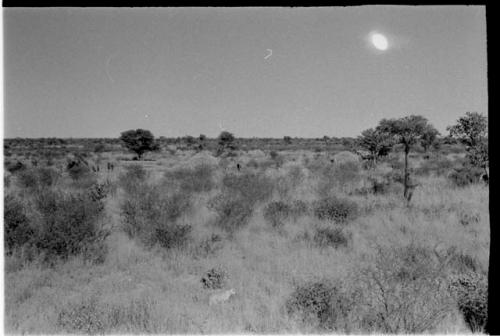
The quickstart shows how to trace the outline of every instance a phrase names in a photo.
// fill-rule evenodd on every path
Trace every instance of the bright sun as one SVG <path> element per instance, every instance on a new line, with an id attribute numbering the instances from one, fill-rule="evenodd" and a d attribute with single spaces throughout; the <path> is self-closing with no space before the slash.
<path id="1" fill-rule="evenodd" d="M 379 33 L 374 33 L 371 37 L 371 41 L 373 45 L 376 49 L 384 51 L 385 50 L 387 50 L 389 45 L 388 42 L 387 38 L 383 35 Z"/>

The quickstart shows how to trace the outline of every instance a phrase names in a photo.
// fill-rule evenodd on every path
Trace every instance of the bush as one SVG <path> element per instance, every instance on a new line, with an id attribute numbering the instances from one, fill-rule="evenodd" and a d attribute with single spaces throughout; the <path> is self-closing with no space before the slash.
<path id="1" fill-rule="evenodd" d="M 264 209 L 264 216 L 265 220 L 269 222 L 273 228 L 278 228 L 284 226 L 283 220 L 285 220 L 289 217 L 291 213 L 291 209 L 289 205 L 281 201 L 273 201 L 267 205 Z"/>
<path id="2" fill-rule="evenodd" d="M 347 199 L 340 198 L 336 197 L 329 197 L 316 202 L 315 201 L 314 208 L 314 213 L 317 218 L 323 220 L 329 220 L 334 221 L 338 223 L 346 223 L 351 220 L 357 217 L 358 213 L 358 207 L 356 203 Z"/>
<path id="3" fill-rule="evenodd" d="M 35 168 L 26 169 L 18 174 L 18 183 L 22 188 L 34 190 L 43 188 L 48 187 L 52 187 L 56 185 L 61 176 L 57 171 L 51 168 L 43 168 L 33 167 Z"/>
<path id="4" fill-rule="evenodd" d="M 34 233 L 34 231 L 26 214 L 22 203 L 12 195 L 4 195 L 4 241 L 7 253 L 11 253 L 14 248 L 22 246 L 31 240 Z"/>
<path id="5" fill-rule="evenodd" d="M 378 248 L 375 255 L 370 255 L 365 267 L 359 270 L 359 282 L 357 283 L 364 294 L 363 301 L 359 303 L 362 310 L 360 314 L 361 319 L 360 323 L 364 331 L 368 333 L 428 333 L 433 332 L 435 328 L 452 310 L 452 301 L 447 289 L 448 280 L 442 270 L 443 265 L 429 250 L 418 246 L 411 245 L 404 247 Z"/>
<path id="6" fill-rule="evenodd" d="M 487 319 L 488 300 L 487 277 L 481 274 L 473 272 L 468 272 L 451 280 L 450 288 L 457 300 L 458 307 L 463 316 L 465 321 L 473 333 L 474 332 L 483 332 Z"/>
<path id="7" fill-rule="evenodd" d="M 26 165 L 24 164 L 20 161 L 12 162 L 10 161 L 6 161 L 5 164 L 5 169 L 11 173 L 16 173 L 14 172 L 22 171 L 26 169 Z"/>
<path id="8" fill-rule="evenodd" d="M 37 248 L 43 251 L 49 256 L 59 256 L 65 258 L 69 256 L 78 254 L 84 250 L 86 246 L 98 242 L 102 242 L 109 232 L 100 228 L 98 221 L 102 213 L 103 205 L 98 201 L 94 201 L 84 194 L 70 194 L 54 191 L 47 191 L 42 194 L 36 195 L 35 200 L 36 209 L 40 214 L 41 223 L 36 234 L 34 243 Z"/>
<path id="9" fill-rule="evenodd" d="M 323 248 L 328 246 L 336 248 L 343 247 L 347 247 L 349 238 L 340 228 L 321 228 L 316 230 L 313 240 L 316 245 Z"/>
<path id="10" fill-rule="evenodd" d="M 307 283 L 297 287 L 285 304 L 287 313 L 292 316 L 298 316 L 302 322 L 311 323 L 316 325 L 321 329 L 326 330 L 345 329 L 347 326 L 345 322 L 347 317 L 350 312 L 352 307 L 352 303 L 341 291 L 338 286 L 334 285 L 329 281 L 315 282 Z"/>
<path id="11" fill-rule="evenodd" d="M 234 174 L 229 174 L 224 176 L 222 182 L 226 192 L 235 193 L 235 198 L 239 197 L 253 207 L 257 202 L 267 200 L 272 196 L 273 190 L 273 184 L 270 178 L 260 174 L 248 172 L 240 175 Z"/>
<path id="12" fill-rule="evenodd" d="M 220 268 L 212 268 L 202 277 L 201 281 L 205 289 L 221 289 L 226 285 L 227 279 L 228 276 L 226 271 L 224 269 Z"/>
<path id="13" fill-rule="evenodd" d="M 191 225 L 181 225 L 175 222 L 191 207 L 191 200 L 189 195 L 177 193 L 172 195 L 166 195 L 157 187 L 144 184 L 137 187 L 133 194 L 127 196 L 121 205 L 121 210 L 123 218 L 124 231 L 132 238 L 137 238 L 144 244 L 151 247 L 156 244 L 166 248 L 178 247 L 184 245 L 188 238 L 191 231 Z"/>
<path id="14" fill-rule="evenodd" d="M 203 192 L 210 191 L 214 187 L 213 174 L 214 170 L 212 166 L 204 164 L 196 166 L 194 169 L 178 169 L 172 172 L 165 173 L 165 178 L 168 180 L 172 180 L 178 184 L 179 189 L 183 191 L 188 193 L 195 192 Z"/>
<path id="15" fill-rule="evenodd" d="M 208 207 L 217 213 L 217 220 L 214 224 L 230 234 L 232 234 L 239 229 L 247 225 L 252 214 L 253 209 L 247 201 L 241 198 L 233 198 L 226 194 L 220 194 L 209 201 Z"/>
<path id="16" fill-rule="evenodd" d="M 457 187 L 463 187 L 474 183 L 478 183 L 483 173 L 481 169 L 470 167 L 464 167 L 462 168 L 454 169 L 453 173 L 450 173 L 448 177 L 452 184 Z"/>
<path id="17" fill-rule="evenodd" d="M 308 204 L 304 201 L 300 200 L 294 200 L 291 205 L 290 208 L 290 213 L 293 218 L 296 219 L 299 217 L 307 215 L 309 212 L 309 208 Z"/>

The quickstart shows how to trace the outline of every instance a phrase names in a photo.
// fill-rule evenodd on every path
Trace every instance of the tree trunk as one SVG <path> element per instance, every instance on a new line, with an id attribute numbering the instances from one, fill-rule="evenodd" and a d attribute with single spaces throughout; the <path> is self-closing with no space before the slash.
<path id="1" fill-rule="evenodd" d="M 408 194 L 409 177 L 408 166 L 408 161 L 409 151 L 410 149 L 408 145 L 405 145 L 405 156 L 404 175 L 404 197 L 407 198 Z"/>

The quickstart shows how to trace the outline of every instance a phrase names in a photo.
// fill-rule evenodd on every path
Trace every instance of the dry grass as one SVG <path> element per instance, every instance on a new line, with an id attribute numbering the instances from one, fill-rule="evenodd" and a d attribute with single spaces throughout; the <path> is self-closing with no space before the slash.
<path id="1" fill-rule="evenodd" d="M 306 208 L 324 196 L 317 184 L 324 180 L 325 163 L 314 165 L 311 152 L 280 153 L 287 161 L 280 167 L 254 168 L 244 166 L 244 171 L 237 173 L 233 160 L 217 166 L 218 159 L 210 160 L 211 168 L 195 169 L 204 159 L 179 152 L 180 155 L 156 154 L 162 165 L 147 161 L 148 183 L 161 186 L 165 193 L 178 192 L 183 182 L 191 195 L 191 209 L 174 218 L 177 223 L 186 223 L 192 226 L 187 246 L 166 249 L 159 246 L 149 246 L 123 232 L 121 206 L 128 194 L 120 187 L 106 198 L 106 213 L 114 232 L 106 240 L 108 252 L 102 264 L 92 264 L 79 255 L 56 263 L 50 268 L 34 260 L 27 263 L 17 254 L 6 257 L 5 326 L 8 333 L 50 334 L 59 333 L 261 333 L 317 333 L 321 331 L 312 321 L 305 322 L 287 313 L 286 303 L 297 288 L 307 283 L 327 280 L 342 284 L 344 295 L 351 295 L 356 306 L 343 316 L 349 327 L 348 331 L 341 324 L 329 326 L 333 332 L 414 332 L 469 333 L 456 306 L 449 303 L 445 289 L 431 288 L 421 275 L 431 272 L 442 282 L 475 261 L 478 273 L 487 273 L 489 241 L 488 189 L 480 184 L 456 189 L 442 176 L 422 176 L 409 207 L 401 195 L 392 190 L 384 194 L 351 195 L 351 185 L 367 183 L 368 172 L 362 170 L 353 175 L 339 173 L 343 183 L 329 183 L 327 194 L 353 201 L 359 210 L 347 225 L 316 217 L 313 212 L 304 211 L 297 215 L 279 216 L 279 231 L 265 220 L 274 216 L 268 205 L 272 201 L 293 205 L 299 199 Z M 233 229 L 230 236 L 214 224 L 220 217 L 207 204 L 221 192 L 242 202 L 247 201 L 252 210 L 246 224 Z M 204 288 L 201 278 L 212 268 L 223 269 L 228 274 L 223 289 L 235 288 L 236 294 L 227 302 L 209 307 L 208 299 L 213 290 Z M 377 292 L 388 288 L 401 288 L 388 301 L 394 309 L 404 310 L 406 324 L 398 322 L 398 315 L 386 312 L 386 325 L 373 312 L 383 312 Z M 124 170 L 120 164 L 113 172 L 100 172 L 99 180 L 109 180 L 116 184 Z M 415 279 L 391 276 L 389 260 L 411 274 L 418 274 Z M 266 157 L 255 151 L 234 160 L 263 162 Z M 378 286 L 366 300 L 359 299 L 355 293 L 367 286 Z M 324 229 L 326 241 L 320 248 L 315 241 L 315 233 Z M 338 232 L 345 232 L 348 242 L 335 246 Z M 162 182 L 166 178 L 179 178 L 179 184 L 173 184 L 171 190 Z M 420 297 L 419 306 L 409 307 L 406 302 Z M 412 254 L 419 262 L 407 262 L 406 253 Z M 453 262 L 445 263 L 446 255 L 456 256 Z M 304 155 L 312 157 L 308 164 L 301 163 Z M 204 184 L 203 176 L 211 176 L 211 184 Z M 425 293 L 432 294 L 433 300 L 423 300 Z M 12 182 L 11 192 L 18 187 Z M 431 317 L 425 312 L 436 312 Z"/>

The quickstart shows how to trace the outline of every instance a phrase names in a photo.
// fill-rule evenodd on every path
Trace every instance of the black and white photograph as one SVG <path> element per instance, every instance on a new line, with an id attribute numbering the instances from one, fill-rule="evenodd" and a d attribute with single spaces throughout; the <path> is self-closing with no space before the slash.
<path id="1" fill-rule="evenodd" d="M 3 332 L 10 335 L 279 334 L 487 334 L 490 245 L 490 176 L 488 150 L 488 67 L 486 7 L 481 5 L 365 5 L 308 7 L 3 7 Z"/>

